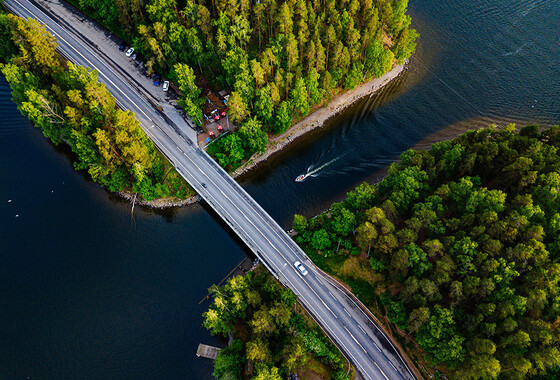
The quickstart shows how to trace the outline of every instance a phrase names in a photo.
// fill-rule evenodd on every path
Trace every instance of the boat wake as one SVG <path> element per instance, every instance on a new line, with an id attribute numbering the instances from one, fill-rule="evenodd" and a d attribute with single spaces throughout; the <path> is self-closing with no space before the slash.
<path id="1" fill-rule="evenodd" d="M 297 177 L 295 181 L 298 182 L 302 182 L 308 178 L 311 177 L 316 177 L 318 176 L 320 171 L 330 165 L 344 156 L 345 155 L 343 155 L 331 160 L 324 164 L 314 169 L 314 165 L 310 165 L 307 170 L 306 173 L 301 174 Z"/>

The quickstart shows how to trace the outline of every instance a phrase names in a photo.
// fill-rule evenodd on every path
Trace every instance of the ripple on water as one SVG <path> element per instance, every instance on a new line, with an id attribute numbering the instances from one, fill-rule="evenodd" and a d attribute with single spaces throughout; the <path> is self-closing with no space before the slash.
<path id="1" fill-rule="evenodd" d="M 242 246 L 215 216 L 199 205 L 184 210 L 170 219 L 135 209 L 136 227 L 131 228 L 129 205 L 113 201 L 73 171 L 67 159 L 56 160 L 57 152 L 47 143 L 40 149 L 26 138 L 17 139 L 15 134 L 33 130 L 9 100 L 11 96 L 6 82 L 0 79 L 0 106 L 5 120 L 0 120 L 0 153 L 13 164 L 0 163 L 2 206 L 11 212 L 4 213 L 2 241 L 5 290 L 0 296 L 3 307 L 0 322 L 11 327 L 9 341 L 1 341 L 0 365 L 9 378 L 37 377 L 42 378 L 211 378 L 212 364 L 194 357 L 197 343 L 219 344 L 202 328 L 201 313 L 207 305 L 197 306 L 209 286 L 222 278 L 244 255 Z M 422 38 L 408 70 L 380 92 L 339 115 L 326 127 L 300 140 L 243 180 L 243 186 L 283 227 L 290 228 L 294 213 L 312 216 L 342 198 L 348 190 L 363 181 L 380 181 L 388 166 L 405 150 L 413 147 L 426 148 L 433 142 L 449 139 L 468 129 L 516 122 L 519 126 L 536 121 L 542 124 L 557 124 L 560 120 L 560 31 L 557 26 L 560 2 L 540 0 L 426 0 L 409 2 L 411 17 Z M 318 167 L 332 162 L 302 184 L 293 181 L 312 164 Z M 1 150 L 17 141 L 21 140 L 10 156 Z M 50 194 L 54 181 L 66 183 Z M 48 203 L 43 197 L 43 189 L 48 189 Z M 21 215 L 14 224 L 13 214 Z M 24 238 L 33 230 L 33 238 Z M 21 175 L 34 171 L 35 176 Z"/>
<path id="2" fill-rule="evenodd" d="M 26 134 L 30 133 L 29 122 L 27 119 L 18 117 L 14 118 L 4 119 L 0 121 L 0 137 L 9 136 L 17 134 Z M 12 114 L 17 111 L 17 106 L 11 101 L 11 93 L 9 86 L 4 77 L 0 76 L 0 110 L 2 110 L 5 115 Z"/>

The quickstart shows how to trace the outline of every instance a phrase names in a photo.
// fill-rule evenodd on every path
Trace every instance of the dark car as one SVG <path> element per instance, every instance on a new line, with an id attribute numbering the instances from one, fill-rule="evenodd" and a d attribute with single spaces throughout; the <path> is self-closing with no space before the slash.
<path id="1" fill-rule="evenodd" d="M 126 49 L 126 45 L 123 43 L 122 42 L 119 46 L 119 51 L 124 51 Z"/>

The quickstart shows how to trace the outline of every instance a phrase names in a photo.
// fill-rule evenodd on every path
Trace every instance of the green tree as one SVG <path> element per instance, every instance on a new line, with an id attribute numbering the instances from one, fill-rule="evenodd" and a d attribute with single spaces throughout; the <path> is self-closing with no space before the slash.
<path id="1" fill-rule="evenodd" d="M 247 118 L 250 114 L 248 107 L 243 98 L 239 92 L 233 91 L 228 101 L 229 115 L 234 122 L 241 122 Z"/>
<path id="2" fill-rule="evenodd" d="M 274 111 L 274 104 L 270 94 L 270 86 L 266 86 L 257 91 L 257 97 L 255 103 L 255 107 L 254 111 L 256 116 L 266 125 L 270 125 L 273 121 Z"/>
<path id="3" fill-rule="evenodd" d="M 375 40 L 371 45 L 369 45 L 365 52 L 365 69 L 364 71 L 366 76 L 369 78 L 370 74 L 378 78 L 379 78 L 389 71 L 393 63 L 394 57 L 393 52 L 383 47 L 383 44 Z"/>
<path id="4" fill-rule="evenodd" d="M 306 80 L 306 87 L 308 91 L 308 99 L 312 105 L 318 104 L 322 100 L 323 96 L 323 92 L 319 84 L 319 80 L 320 76 L 314 67 L 309 70 L 309 74 Z"/>
<path id="5" fill-rule="evenodd" d="M 263 308 L 258 311 L 254 313 L 253 318 L 250 323 L 255 333 L 260 335 L 265 336 L 269 335 L 277 330 L 277 327 L 274 321 L 272 314 L 266 309 Z"/>
<path id="6" fill-rule="evenodd" d="M 267 342 L 260 338 L 256 338 L 248 342 L 247 341 L 247 345 L 246 354 L 248 359 L 254 362 L 265 362 L 271 360 L 271 352 Z"/>
<path id="7" fill-rule="evenodd" d="M 297 339 L 293 339 L 290 343 L 285 346 L 282 352 L 283 362 L 282 366 L 287 372 L 291 372 L 295 373 L 297 369 L 303 366 L 308 362 L 309 358 L 309 354 L 302 343 Z"/>
<path id="8" fill-rule="evenodd" d="M 255 380 L 282 380 L 279 370 L 277 367 L 269 367 L 265 365 L 258 365 L 260 366 L 256 366 L 256 373 L 254 377 L 252 378 Z"/>
<path id="9" fill-rule="evenodd" d="M 370 222 L 366 221 L 366 222 L 360 225 L 356 230 L 356 240 L 360 248 L 364 251 L 368 250 L 376 240 L 378 236 L 377 230 L 375 228 Z"/>
<path id="10" fill-rule="evenodd" d="M 420 307 L 420 308 L 413 310 L 410 314 L 408 322 L 408 327 L 410 331 L 414 332 L 418 332 L 424 323 L 428 321 L 430 317 L 430 312 L 429 308 L 425 307 Z"/>
<path id="11" fill-rule="evenodd" d="M 311 243 L 314 248 L 321 251 L 322 250 L 326 249 L 331 246 L 332 243 L 326 230 L 322 229 L 319 230 L 314 232 L 313 234 Z"/>
<path id="12" fill-rule="evenodd" d="M 291 92 L 291 101 L 294 108 L 298 110 L 303 117 L 309 113 L 309 106 L 307 90 L 304 78 L 299 78 Z"/>
<path id="13" fill-rule="evenodd" d="M 337 234 L 341 236 L 346 236 L 355 229 L 356 223 L 355 215 L 352 212 L 345 208 L 342 208 L 340 212 L 334 218 L 333 226 L 334 230 Z"/>
<path id="14" fill-rule="evenodd" d="M 293 227 L 295 231 L 299 234 L 300 234 L 304 233 L 307 227 L 307 220 L 304 216 L 297 214 L 294 217 Z"/>
<path id="15" fill-rule="evenodd" d="M 218 379 L 241 379 L 242 368 L 244 360 L 242 352 L 243 352 L 243 342 L 239 339 L 234 339 L 229 346 L 219 351 L 218 355 L 214 362 L 214 367 L 213 376 Z"/>
<path id="16" fill-rule="evenodd" d="M 282 101 L 279 105 L 278 109 L 276 113 L 275 124 L 275 133 L 282 133 L 287 130 L 290 126 L 292 120 L 292 116 L 290 113 L 290 103 L 286 101 Z"/>
<path id="17" fill-rule="evenodd" d="M 187 97 L 179 99 L 178 104 L 184 108 L 188 115 L 196 124 L 200 126 L 203 124 L 204 116 L 200 107 L 196 105 L 194 101 Z"/>
<path id="18" fill-rule="evenodd" d="M 251 155 L 256 152 L 263 153 L 265 150 L 268 143 L 268 137 L 266 133 L 262 130 L 262 126 L 260 122 L 255 118 L 251 118 L 244 122 L 241 126 L 238 133 L 244 142 L 244 146 L 246 155 Z"/>
<path id="19" fill-rule="evenodd" d="M 196 99 L 200 96 L 201 91 L 196 85 L 196 77 L 191 67 L 185 64 L 178 63 L 174 67 L 174 73 L 176 81 L 177 86 L 181 92 L 183 96 L 190 98 L 191 100 Z"/>

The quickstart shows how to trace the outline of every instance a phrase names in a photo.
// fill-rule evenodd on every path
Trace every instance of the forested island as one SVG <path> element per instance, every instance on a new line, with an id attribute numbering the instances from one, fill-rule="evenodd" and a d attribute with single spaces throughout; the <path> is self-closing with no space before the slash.
<path id="1" fill-rule="evenodd" d="M 380 77 L 396 63 L 402 63 L 415 50 L 417 34 L 415 30 L 409 28 L 411 20 L 406 13 L 409 0 L 264 0 L 258 1 L 240 0 L 202 0 L 197 2 L 182 0 L 94 0 L 68 0 L 73 4 L 123 38 L 145 57 L 148 72 L 157 71 L 172 79 L 181 91 L 180 103 L 195 122 L 202 123 L 203 117 L 200 108 L 206 100 L 201 97 L 201 86 L 232 91 L 227 104 L 229 117 L 239 128 L 238 132 L 228 134 L 213 143 L 208 151 L 224 167 L 233 170 L 256 152 L 262 152 L 267 148 L 268 134 L 282 133 L 296 120 L 306 115 L 312 110 L 327 103 L 333 95 L 376 77 Z"/>
<path id="2" fill-rule="evenodd" d="M 541 131 L 534 125 L 523 128 L 516 134 L 514 124 L 499 130 L 494 127 L 465 133 L 455 139 L 434 144 L 430 150 L 403 152 L 400 163 L 392 164 L 386 177 L 377 185 L 362 184 L 348 194 L 344 201 L 332 205 L 328 211 L 310 219 L 297 214 L 293 222 L 297 241 L 317 264 L 351 286 L 360 299 L 374 312 L 386 314 L 408 354 L 418 363 L 424 360 L 452 379 L 489 379 L 556 378 L 560 364 L 559 340 L 560 314 L 560 157 L 560 127 L 554 127 Z"/>
<path id="3" fill-rule="evenodd" d="M 229 346 L 220 351 L 215 361 L 213 374 L 216 379 L 227 380 L 250 378 L 257 380 L 277 380 L 286 379 L 291 374 L 306 374 L 312 378 L 319 376 L 324 379 L 345 380 L 353 378 L 353 369 L 348 369 L 348 362 L 311 318 L 296 302 L 296 297 L 291 290 L 284 288 L 265 268 L 261 266 L 245 275 L 230 278 L 223 287 L 214 286 L 209 290 L 214 300 L 204 315 L 204 325 L 214 335 L 231 336 Z"/>
<path id="4" fill-rule="evenodd" d="M 54 37 L 38 22 L 32 19 L 28 21 L 16 16 L 1 13 L 0 18 L 0 61 L 0 70 L 12 88 L 12 98 L 22 112 L 55 144 L 65 142 L 76 155 L 75 170 L 86 170 L 93 180 L 105 186 L 111 192 L 126 191 L 139 194 L 145 200 L 168 197 L 185 198 L 195 194 L 193 190 L 182 178 L 156 148 L 152 142 L 139 127 L 139 122 L 133 112 L 117 109 L 115 98 L 109 93 L 104 84 L 98 83 L 96 72 L 73 64 L 61 58 L 56 49 L 57 45 Z"/>

